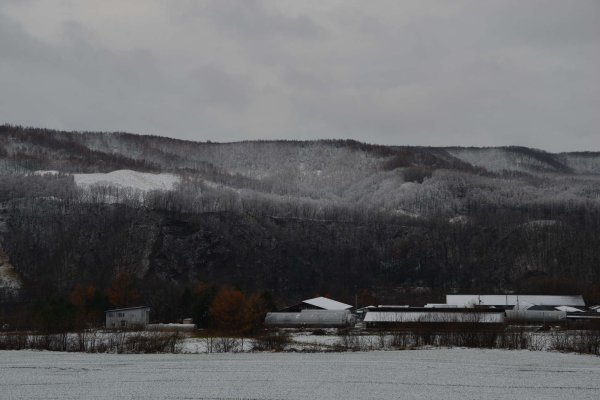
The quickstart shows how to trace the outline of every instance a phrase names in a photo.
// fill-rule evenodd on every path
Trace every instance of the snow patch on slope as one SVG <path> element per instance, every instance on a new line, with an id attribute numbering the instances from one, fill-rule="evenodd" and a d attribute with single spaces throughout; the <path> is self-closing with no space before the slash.
<path id="1" fill-rule="evenodd" d="M 143 191 L 158 190 L 173 190 L 176 184 L 180 182 L 180 178 L 176 175 L 165 173 L 161 173 L 157 174 L 140 172 L 131 170 L 117 170 L 107 173 L 77 173 L 73 175 L 76 184 L 80 187 L 87 188 L 91 186 L 110 186 L 122 188 L 131 188 Z M 48 175 L 57 174 L 60 172 L 51 170 L 49 171 L 34 171 L 38 175 Z"/>
<path id="2" fill-rule="evenodd" d="M 127 187 L 137 189 L 142 191 L 159 190 L 173 190 L 179 179 L 176 175 L 164 173 L 157 174 L 147 173 L 129 170 L 118 170 L 107 173 L 74 174 L 75 183 L 81 187 L 87 187 L 96 185 L 103 186 Z"/>

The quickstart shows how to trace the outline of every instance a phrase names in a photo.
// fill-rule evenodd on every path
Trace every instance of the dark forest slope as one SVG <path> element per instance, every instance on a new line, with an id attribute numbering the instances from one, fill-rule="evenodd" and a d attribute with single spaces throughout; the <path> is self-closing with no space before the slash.
<path id="1" fill-rule="evenodd" d="M 350 303 L 358 291 L 386 301 L 422 302 L 448 291 L 486 290 L 581 291 L 597 302 L 600 277 L 600 155 L 596 153 L 551 153 L 520 147 L 490 148 L 435 148 L 379 146 L 347 141 L 204 143 L 122 133 L 78 133 L 0 126 L 0 250 L 0 296 L 4 301 L 31 300 L 68 295 L 78 283 L 107 289 L 119 271 L 131 275 L 142 299 L 166 318 L 183 313 L 181 297 L 202 282 L 236 285 L 247 292 L 268 291 L 282 304 L 316 294 L 329 294 Z M 122 170 L 175 175 L 179 182 L 169 191 L 111 186 L 101 177 L 96 185 L 84 184 L 94 174 Z M 58 171 L 44 175 L 34 171 Z"/>

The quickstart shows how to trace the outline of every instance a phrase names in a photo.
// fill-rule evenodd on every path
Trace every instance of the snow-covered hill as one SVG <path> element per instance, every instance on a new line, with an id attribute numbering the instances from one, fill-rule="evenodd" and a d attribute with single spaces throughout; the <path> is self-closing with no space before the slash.
<path id="1" fill-rule="evenodd" d="M 222 200 L 211 202 L 211 209 L 220 209 L 218 203 L 237 204 L 257 200 L 281 204 L 293 202 L 318 210 L 340 206 L 387 212 L 397 215 L 423 216 L 442 212 L 450 218 L 462 214 L 469 204 L 494 204 L 498 206 L 544 204 L 550 201 L 578 203 L 597 202 L 599 198 L 600 157 L 599 153 L 565 153 L 557 154 L 521 147 L 481 148 L 438 148 L 375 146 L 351 141 L 267 141 L 224 143 L 208 143 L 184 141 L 154 136 L 139 136 L 121 133 L 72 133 L 3 127 L 7 134 L 0 137 L 0 154 L 4 154 L 4 170 L 22 171 L 30 168 L 54 170 L 73 175 L 75 184 L 80 188 L 90 189 L 105 186 L 130 189 L 142 193 L 154 190 L 185 190 L 186 202 L 202 203 L 206 207 L 206 196 L 210 194 Z M 105 201 L 115 201 L 109 196 Z"/>

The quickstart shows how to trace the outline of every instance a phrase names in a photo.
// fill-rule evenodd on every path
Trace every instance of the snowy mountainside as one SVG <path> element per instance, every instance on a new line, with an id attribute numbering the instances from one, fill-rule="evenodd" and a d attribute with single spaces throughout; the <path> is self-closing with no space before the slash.
<path id="1" fill-rule="evenodd" d="M 97 150 L 112 151 L 124 156 L 131 154 L 142 159 L 158 164 L 165 168 L 189 168 L 197 171 L 208 179 L 232 180 L 231 177 L 244 177 L 249 182 L 261 182 L 254 185 L 281 194 L 295 193 L 320 196 L 332 193 L 339 195 L 344 188 L 359 179 L 365 178 L 377 172 L 382 162 L 389 158 L 370 152 L 356 150 L 350 147 L 322 142 L 244 142 L 219 144 L 186 142 L 150 137 L 142 150 L 132 144 L 130 136 L 112 135 L 112 145 L 104 141 L 102 146 L 98 145 L 97 140 L 92 142 Z M 85 142 L 92 140 L 88 137 L 84 137 Z"/>
<path id="2" fill-rule="evenodd" d="M 471 202 L 530 204 L 542 203 L 555 199 L 583 202 L 596 200 L 596 185 L 590 177 L 600 172 L 600 155 L 596 153 L 566 153 L 556 154 L 520 147 L 484 148 L 438 148 L 375 146 L 352 141 L 265 141 L 226 143 L 208 143 L 184 141 L 154 136 L 140 136 L 123 133 L 75 133 L 4 127 L 0 131 L 0 154 L 6 154 L 5 162 L 12 160 L 14 169 L 53 169 L 72 174 L 78 186 L 100 181 L 123 187 L 126 180 L 129 186 L 143 190 L 153 189 L 168 190 L 174 188 L 198 193 L 221 192 L 226 196 L 234 195 L 241 201 L 254 197 L 293 200 L 315 203 L 317 208 L 339 205 L 386 212 L 420 215 L 440 212 L 459 215 Z M 189 177 L 196 183 L 196 190 L 188 187 Z M 175 185 L 185 174 L 186 178 L 181 185 Z"/>

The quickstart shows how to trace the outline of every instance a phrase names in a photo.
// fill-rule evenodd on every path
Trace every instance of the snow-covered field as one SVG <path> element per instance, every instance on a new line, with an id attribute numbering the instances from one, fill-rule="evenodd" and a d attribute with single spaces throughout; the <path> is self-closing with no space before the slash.
<path id="1" fill-rule="evenodd" d="M 395 351 L 360 353 L 254 353 L 187 355 L 125 355 L 39 352 L 31 351 L 0 351 L 0 399 L 258 399 L 537 399 L 600 399 L 600 357 L 544 352 L 461 349 L 437 349 L 432 350 Z"/>

